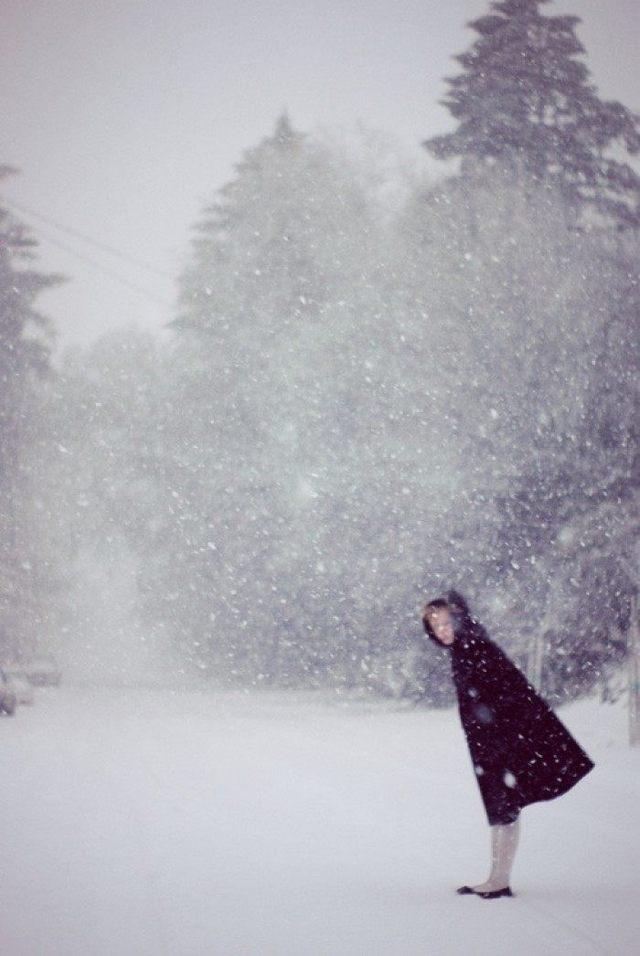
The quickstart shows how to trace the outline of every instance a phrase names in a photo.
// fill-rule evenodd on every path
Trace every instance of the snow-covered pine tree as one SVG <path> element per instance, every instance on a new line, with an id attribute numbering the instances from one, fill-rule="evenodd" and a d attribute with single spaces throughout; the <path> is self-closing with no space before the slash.
<path id="1" fill-rule="evenodd" d="M 35 300 L 41 292 L 61 281 L 61 277 L 41 273 L 28 266 L 34 257 L 35 241 L 29 237 L 25 228 L 0 204 L 0 640 L 7 654 L 17 653 L 31 642 L 39 611 L 39 601 L 47 587 L 47 575 L 34 544 L 30 494 L 31 476 L 28 454 L 38 439 L 38 418 L 34 400 L 34 388 L 37 378 L 48 372 L 50 324 L 34 307 Z M 0 180 L 17 171 L 8 166 L 0 166 Z"/>
<path id="2" fill-rule="evenodd" d="M 295 130 L 286 116 L 280 119 L 274 133 L 244 155 L 233 180 L 222 188 L 198 225 L 192 258 L 183 275 L 174 355 L 173 418 L 168 425 L 175 447 L 174 463 L 166 465 L 172 503 L 160 548 L 170 555 L 159 587 L 148 586 L 158 597 L 158 613 L 174 623 L 175 636 L 195 662 L 211 668 L 213 673 L 267 681 L 321 680 L 330 665 L 332 636 L 337 638 L 344 609 L 335 606 L 338 596 L 327 585 L 350 559 L 328 530 L 340 522 L 338 500 L 351 493 L 352 444 L 358 439 L 360 404 L 352 341 L 362 341 L 362 320 L 356 304 L 369 294 L 364 276 L 372 230 L 366 201 L 354 178 L 325 148 Z"/>
<path id="3" fill-rule="evenodd" d="M 629 234 L 624 254 L 616 241 L 601 234 L 598 240 L 599 254 L 592 267 L 591 308 L 602 316 L 599 332 L 592 345 L 588 388 L 578 426 L 568 429 L 556 428 L 535 447 L 535 455 L 499 504 L 501 516 L 499 537 L 507 590 L 513 594 L 511 626 L 521 626 L 530 634 L 533 668 L 546 691 L 559 697 L 588 691 L 596 682 L 616 681 L 628 645 L 627 636 L 633 624 L 629 611 L 637 588 L 637 572 L 631 572 L 639 535 L 638 512 L 640 473 L 638 423 L 640 419 L 640 306 L 637 271 L 638 237 Z"/>
<path id="4" fill-rule="evenodd" d="M 595 581 L 605 581 L 616 555 L 601 556 L 599 506 L 637 457 L 629 425 L 633 396 L 628 355 L 620 361 L 638 317 L 630 305 L 638 278 L 632 257 L 615 263 L 614 249 L 636 241 L 639 218 L 640 178 L 619 157 L 637 154 L 640 144 L 638 117 L 618 103 L 601 101 L 579 56 L 585 52 L 575 34 L 578 17 L 544 17 L 540 0 L 508 0 L 492 3 L 492 13 L 469 24 L 479 36 L 470 49 L 456 58 L 464 70 L 450 79 L 446 105 L 458 123 L 454 131 L 424 143 L 438 159 L 461 158 L 460 171 L 425 193 L 414 220 L 422 240 L 423 258 L 436 273 L 455 348 L 451 350 L 472 388 L 494 395 L 495 422 L 478 423 L 483 442 L 474 439 L 469 416 L 456 409 L 459 390 L 454 388 L 449 418 L 464 424 L 459 434 L 467 440 L 482 516 L 476 534 L 460 528 L 461 548 L 470 580 L 480 575 L 503 591 L 494 621 L 509 642 L 519 635 L 524 664 L 536 659 L 534 670 L 552 692 L 575 694 L 592 685 L 606 661 L 616 662 L 620 642 L 613 631 L 624 622 L 625 586 L 618 579 L 598 601 Z M 593 511 L 591 556 L 583 547 L 573 557 L 578 567 L 566 568 L 560 534 L 569 541 L 573 524 L 587 519 Z M 540 637 L 549 644 L 546 658 L 529 653 Z M 593 599 L 589 621 L 579 621 L 579 604 Z M 466 343 L 472 338 L 480 361 L 475 372 Z M 566 224 L 589 226 L 586 237 L 567 232 Z M 613 453 L 603 454 L 602 441 L 617 445 Z M 506 465 L 508 481 L 495 481 Z M 626 318 L 617 320 L 624 302 Z M 494 477 L 485 465 L 494 461 Z"/>
<path id="5" fill-rule="evenodd" d="M 635 155 L 640 151 L 640 117 L 618 102 L 602 100 L 590 79 L 589 69 L 579 58 L 585 51 L 575 32 L 579 16 L 545 16 L 539 8 L 550 0 L 498 0 L 490 5 L 492 12 L 467 24 L 480 35 L 468 50 L 454 57 L 464 69 L 459 75 L 447 78 L 449 89 L 443 102 L 458 124 L 452 132 L 430 138 L 423 145 L 439 159 L 462 158 L 461 173 L 469 177 L 486 175 L 490 169 L 519 176 L 524 172 L 537 181 L 549 180 L 559 185 L 568 201 L 566 210 L 578 212 L 588 205 L 622 228 L 640 227 L 640 176 L 621 158 L 624 154 Z"/>

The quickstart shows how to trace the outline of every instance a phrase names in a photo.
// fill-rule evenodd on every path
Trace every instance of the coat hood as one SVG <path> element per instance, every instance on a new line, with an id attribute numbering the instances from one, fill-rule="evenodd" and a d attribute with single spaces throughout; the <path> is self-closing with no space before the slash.
<path id="1" fill-rule="evenodd" d="M 454 613 L 457 608 L 465 618 L 471 618 L 471 612 L 467 601 L 459 591 L 450 588 L 447 593 L 445 599 L 447 603 L 454 611 Z"/>

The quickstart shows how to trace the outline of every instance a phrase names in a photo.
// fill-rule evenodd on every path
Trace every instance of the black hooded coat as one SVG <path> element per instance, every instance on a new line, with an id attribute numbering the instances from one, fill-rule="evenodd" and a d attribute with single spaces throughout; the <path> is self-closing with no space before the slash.
<path id="1" fill-rule="evenodd" d="M 595 766 L 556 715 L 507 656 L 488 636 L 484 628 L 471 616 L 467 603 L 458 592 L 450 591 L 445 599 L 453 616 L 455 640 L 448 648 L 451 653 L 452 674 L 457 694 L 460 717 L 485 809 L 490 825 L 509 823 L 516 819 L 522 807 L 535 802 L 549 800 L 567 792 Z M 425 620 L 425 631 L 438 646 L 442 646 Z"/>

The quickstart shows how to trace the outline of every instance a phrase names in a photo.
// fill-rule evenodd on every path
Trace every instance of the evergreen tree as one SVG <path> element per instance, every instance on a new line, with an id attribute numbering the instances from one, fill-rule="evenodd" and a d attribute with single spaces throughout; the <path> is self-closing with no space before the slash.
<path id="1" fill-rule="evenodd" d="M 438 279 L 453 349 L 445 358 L 454 384 L 448 417 L 468 448 L 466 478 L 471 481 L 464 513 L 455 526 L 454 541 L 463 578 L 491 584 L 506 595 L 489 614 L 497 632 L 521 645 L 512 649 L 547 693 L 562 697 L 583 693 L 624 655 L 623 629 L 628 626 L 631 589 L 622 567 L 637 533 L 637 330 L 638 326 L 637 267 L 623 246 L 636 247 L 640 213 L 640 177 L 620 159 L 623 151 L 634 156 L 640 149 L 639 118 L 619 103 L 601 101 L 579 56 L 585 52 L 575 34 L 578 17 L 546 17 L 539 10 L 545 0 L 506 0 L 492 3 L 492 13 L 469 24 L 479 36 L 470 49 L 456 58 L 464 72 L 450 79 L 446 105 L 458 123 L 454 131 L 424 143 L 438 159 L 461 158 L 460 173 L 425 193 L 413 223 L 428 267 Z M 470 415 L 458 388 L 462 370 L 476 398 Z M 471 428 L 475 412 L 486 411 L 485 394 L 496 418 Z M 593 234 L 568 237 L 567 222 Z M 611 225 L 627 234 L 612 238 Z"/>
<path id="2" fill-rule="evenodd" d="M 434 375 L 423 357 L 429 335 L 421 316 L 406 316 L 400 296 L 394 295 L 396 236 L 384 238 L 371 198 L 361 187 L 362 175 L 330 150 L 296 131 L 282 118 L 275 133 L 246 154 L 233 181 L 221 191 L 199 228 L 192 262 L 185 273 L 176 338 L 167 435 L 176 452 L 164 469 L 172 506 L 163 516 L 146 575 L 147 605 L 158 621 L 167 620 L 187 657 L 219 674 L 286 683 L 338 683 L 389 686 L 390 667 L 401 667 L 415 627 L 421 569 L 433 538 L 442 530 L 433 519 L 442 496 L 451 498 L 446 446 L 428 457 L 435 426 L 430 383 Z"/>
<path id="3" fill-rule="evenodd" d="M 0 638 L 13 652 L 32 636 L 29 631 L 46 578 L 34 549 L 30 516 L 31 502 L 29 498 L 32 474 L 29 455 L 40 438 L 34 388 L 35 380 L 49 369 L 49 323 L 34 307 L 34 301 L 41 292 L 60 281 L 60 277 L 43 274 L 26 266 L 32 261 L 35 244 L 22 226 L 0 205 L 0 627 L 4 633 Z M 0 179 L 16 171 L 4 165 L 0 170 Z"/>
<path id="4" fill-rule="evenodd" d="M 358 432 L 358 366 L 353 367 L 355 340 L 361 341 L 357 307 L 369 293 L 364 275 L 371 230 L 366 201 L 350 175 L 325 148 L 293 129 L 287 117 L 280 118 L 274 134 L 246 153 L 233 180 L 222 189 L 198 226 L 192 262 L 183 275 L 180 313 L 175 323 L 173 412 L 167 426 L 176 452 L 164 471 L 172 501 L 153 552 L 157 559 L 147 575 L 148 607 L 170 622 L 188 657 L 219 672 L 262 680 L 319 674 L 325 666 L 326 633 L 308 627 L 315 607 L 330 615 L 329 602 L 323 602 L 322 554 L 326 544 L 326 518 L 348 486 L 349 446 Z"/>
<path id="5" fill-rule="evenodd" d="M 602 236 L 599 242 L 600 253 L 592 271 L 599 277 L 591 292 L 592 306 L 604 316 L 592 350 L 590 378 L 582 419 L 573 431 L 556 430 L 552 438 L 543 443 L 500 504 L 501 521 L 499 535 L 502 568 L 509 578 L 508 588 L 517 596 L 513 603 L 520 621 L 531 636 L 533 650 L 541 635 L 545 646 L 538 650 L 538 674 L 551 694 L 570 696 L 587 690 L 597 681 L 605 681 L 625 657 L 632 596 L 637 587 L 628 570 L 633 564 L 639 535 L 638 506 L 640 487 L 638 424 L 640 417 L 640 314 L 637 237 L 628 236 L 625 248 Z"/>
<path id="6" fill-rule="evenodd" d="M 589 70 L 579 58 L 585 51 L 574 31 L 581 18 L 576 16 L 544 16 L 539 8 L 549 0 L 498 0 L 490 5 L 493 12 L 468 24 L 480 35 L 470 49 L 454 58 L 464 67 L 462 74 L 447 78 L 449 92 L 443 102 L 459 124 L 453 132 L 428 139 L 424 144 L 436 158 L 462 157 L 461 173 L 473 177 L 494 168 L 513 173 L 527 172 L 534 180 L 558 182 L 568 200 L 568 209 L 578 210 L 587 205 L 616 220 L 619 226 L 637 228 L 640 224 L 640 178 L 630 166 L 612 154 L 612 147 L 634 156 L 640 149 L 640 118 L 617 101 L 602 101 L 589 78 Z"/>
<path id="7" fill-rule="evenodd" d="M 631 542 L 633 475 L 637 475 L 638 365 L 637 239 L 634 234 L 569 234 L 561 210 L 565 200 L 546 183 L 523 190 L 517 182 L 478 181 L 472 190 L 462 177 L 454 177 L 413 197 L 402 223 L 402 266 L 398 266 L 405 315 L 421 315 L 426 329 L 429 387 L 449 435 L 432 428 L 436 448 L 456 448 L 455 499 L 444 522 L 449 533 L 432 548 L 432 564 L 478 594 L 477 604 L 495 631 L 526 668 L 530 664 L 540 631 L 549 631 L 544 680 L 555 694 L 563 685 L 570 696 L 588 689 L 608 664 L 620 659 L 616 628 L 622 627 L 630 590 L 622 585 L 614 545 L 604 557 L 607 523 L 618 541 L 626 520 Z M 593 514 L 592 531 L 575 537 L 594 543 L 572 551 L 557 541 L 564 530 L 587 520 Z M 613 587 L 596 601 L 593 580 L 606 581 L 605 564 Z M 614 523 L 607 511 L 607 503 L 619 502 Z M 580 612 L 588 597 L 590 611 L 587 620 Z M 571 580 L 584 582 L 582 593 Z"/>

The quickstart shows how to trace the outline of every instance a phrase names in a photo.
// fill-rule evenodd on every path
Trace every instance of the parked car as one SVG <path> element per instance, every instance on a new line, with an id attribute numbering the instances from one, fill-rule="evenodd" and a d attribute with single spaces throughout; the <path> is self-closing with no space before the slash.
<path id="1" fill-rule="evenodd" d="M 34 693 L 33 686 L 29 680 L 25 671 L 20 665 L 6 664 L 3 669 L 11 687 L 12 687 L 16 696 L 16 702 L 20 705 L 32 705 L 34 702 Z"/>
<path id="2" fill-rule="evenodd" d="M 4 713 L 8 715 L 13 715 L 17 704 L 16 695 L 11 683 L 4 670 L 0 669 L 0 713 Z"/>
<path id="3" fill-rule="evenodd" d="M 39 686 L 59 686 L 61 679 L 61 671 L 53 655 L 49 654 L 42 654 L 26 664 L 24 670 L 29 681 L 32 685 Z"/>

